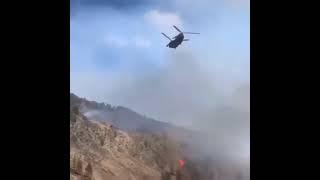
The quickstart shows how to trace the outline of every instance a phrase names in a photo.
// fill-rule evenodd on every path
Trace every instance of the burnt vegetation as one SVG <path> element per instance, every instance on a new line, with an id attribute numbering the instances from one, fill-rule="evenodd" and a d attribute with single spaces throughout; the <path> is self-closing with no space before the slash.
<path id="1" fill-rule="evenodd" d="M 71 95 L 70 108 L 70 135 L 71 149 L 70 170 L 71 180 L 87 179 L 91 180 L 95 179 L 94 174 L 100 174 L 101 178 L 107 179 L 111 177 L 115 177 L 124 173 L 120 173 L 111 168 L 106 168 L 114 166 L 126 173 L 131 174 L 127 177 L 133 176 L 139 179 L 157 179 L 152 176 L 159 176 L 158 179 L 164 180 L 168 180 L 173 177 L 177 180 L 205 180 L 226 179 L 230 176 L 235 180 L 244 179 L 241 174 L 231 171 L 221 171 L 212 159 L 204 156 L 201 158 L 192 156 L 196 153 L 190 150 L 190 145 L 185 142 L 181 142 L 165 133 L 154 133 L 143 131 L 126 131 L 119 128 L 106 122 L 97 121 L 90 119 L 83 115 L 82 109 L 84 104 L 88 104 L 92 107 L 102 108 L 111 107 L 106 105 L 91 105 L 98 103 L 92 102 L 89 103 L 84 99 L 77 98 L 75 95 Z M 183 158 L 186 162 L 183 168 L 179 168 L 178 160 Z"/>

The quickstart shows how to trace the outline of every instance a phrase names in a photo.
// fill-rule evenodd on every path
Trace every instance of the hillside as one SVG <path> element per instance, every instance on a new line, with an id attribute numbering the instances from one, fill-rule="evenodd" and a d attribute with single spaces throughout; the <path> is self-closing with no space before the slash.
<path id="1" fill-rule="evenodd" d="M 70 101 L 73 106 L 78 106 L 81 112 L 86 116 L 97 121 L 107 122 L 121 129 L 130 131 L 134 131 L 158 133 L 163 133 L 173 126 L 167 123 L 154 120 L 155 119 L 148 118 L 133 111 L 127 108 L 120 106 L 114 107 L 108 104 L 93 102 L 95 101 L 90 101 L 83 98 L 80 98 L 73 94 L 71 94 Z"/>
<path id="2" fill-rule="evenodd" d="M 179 177 L 172 174 L 181 175 L 180 179 L 186 180 L 207 180 L 222 179 L 241 179 L 239 170 L 230 170 L 230 168 L 223 168 L 211 159 L 204 156 L 195 158 L 194 153 L 196 153 L 188 143 L 180 141 L 179 138 L 171 138 L 174 136 L 168 132 L 169 129 L 175 129 L 183 132 L 184 130 L 166 123 L 156 121 L 140 115 L 124 107 L 114 107 L 102 103 L 98 103 L 80 98 L 71 93 L 70 102 L 70 176 L 71 180 L 99 180 L 112 179 L 125 180 L 129 179 L 134 180 L 160 180 L 179 179 Z M 181 170 L 177 162 L 182 158 L 186 163 Z M 95 115 L 88 115 L 88 113 L 95 111 Z M 192 135 L 189 130 L 184 134 Z M 101 112 L 104 113 L 101 117 Z"/>
<path id="3" fill-rule="evenodd" d="M 71 111 L 70 126 L 70 144 L 71 148 L 70 171 L 72 180 L 81 179 L 93 179 L 97 180 L 102 179 L 121 179 L 125 178 L 138 179 L 161 179 L 162 176 L 171 169 L 172 171 L 177 168 L 176 163 L 181 156 L 178 146 L 172 141 L 163 136 L 135 133 L 129 134 L 123 131 L 117 129 L 106 123 L 97 122 L 89 120 L 79 112 L 75 111 Z"/>
<path id="4" fill-rule="evenodd" d="M 165 135 L 170 136 L 170 137 L 182 142 L 188 143 L 189 141 L 194 142 L 198 141 L 199 139 L 203 139 L 204 135 L 200 132 L 196 132 L 164 122 L 155 120 L 151 118 L 149 118 L 131 110 L 128 108 L 120 106 L 113 106 L 109 104 L 94 102 L 96 101 L 91 101 L 84 98 L 81 98 L 71 93 L 70 100 L 71 106 L 75 106 L 78 107 L 79 111 L 89 119 L 110 124 L 124 131 L 129 132 L 152 133 L 150 134 Z"/>

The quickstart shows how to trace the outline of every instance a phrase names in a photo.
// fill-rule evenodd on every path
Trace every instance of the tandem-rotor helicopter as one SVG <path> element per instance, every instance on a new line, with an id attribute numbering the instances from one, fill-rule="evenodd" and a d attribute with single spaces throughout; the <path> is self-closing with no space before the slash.
<path id="1" fill-rule="evenodd" d="M 170 41 L 167 45 L 167 47 L 176 49 L 183 41 L 189 41 L 189 39 L 184 39 L 184 34 L 199 34 L 201 33 L 187 32 L 183 32 L 174 25 L 172 26 L 180 33 L 177 36 L 173 37 L 173 40 L 165 34 L 163 33 L 162 33 L 165 37 L 169 39 Z"/>

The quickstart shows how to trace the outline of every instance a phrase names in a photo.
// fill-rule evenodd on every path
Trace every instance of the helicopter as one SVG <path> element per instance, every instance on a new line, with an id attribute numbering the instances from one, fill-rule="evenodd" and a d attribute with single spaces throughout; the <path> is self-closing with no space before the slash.
<path id="1" fill-rule="evenodd" d="M 173 40 L 165 34 L 163 33 L 162 33 L 165 37 L 169 39 L 170 41 L 167 45 L 167 47 L 176 49 L 183 41 L 189 41 L 189 39 L 185 39 L 184 36 L 184 34 L 199 34 L 201 33 L 187 32 L 183 32 L 174 25 L 172 26 L 180 33 L 174 37 L 173 36 Z"/>

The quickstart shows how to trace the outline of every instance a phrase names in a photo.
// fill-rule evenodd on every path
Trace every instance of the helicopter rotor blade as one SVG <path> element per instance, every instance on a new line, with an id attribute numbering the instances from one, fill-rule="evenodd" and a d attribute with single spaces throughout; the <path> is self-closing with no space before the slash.
<path id="1" fill-rule="evenodd" d="M 171 41 L 173 40 L 169 39 L 171 38 L 166 35 L 167 34 L 162 33 L 161 34 L 163 35 Z"/>
<path id="2" fill-rule="evenodd" d="M 178 32 L 182 33 L 183 32 L 174 25 L 173 26 Z"/>
<path id="3" fill-rule="evenodd" d="M 185 39 L 182 41 L 189 41 L 189 39 Z"/>

